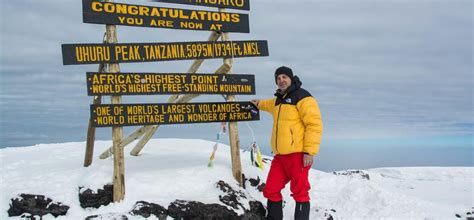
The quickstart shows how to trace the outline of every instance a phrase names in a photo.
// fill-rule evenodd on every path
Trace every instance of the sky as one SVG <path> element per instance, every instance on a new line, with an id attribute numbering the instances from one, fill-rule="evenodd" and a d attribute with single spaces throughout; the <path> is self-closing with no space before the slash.
<path id="1" fill-rule="evenodd" d="M 366 147 L 440 147 L 445 151 L 455 148 L 468 148 L 471 154 L 464 157 L 472 165 L 474 115 L 473 111 L 473 3 L 469 0 L 318 0 L 306 1 L 252 0 L 250 12 L 231 10 L 240 13 L 248 13 L 250 18 L 250 34 L 230 33 L 232 40 L 268 40 L 270 57 L 236 58 L 231 72 L 238 74 L 254 74 L 256 78 L 256 96 L 237 96 L 238 100 L 246 101 L 255 98 L 271 98 L 276 88 L 273 76 L 274 70 L 281 65 L 290 66 L 303 82 L 303 87 L 317 99 L 325 125 L 321 150 L 330 151 L 339 148 L 349 152 Z M 85 140 L 92 97 L 87 97 L 85 72 L 98 70 L 96 65 L 62 66 L 61 43 L 100 43 L 105 29 L 104 25 L 82 23 L 81 1 L 74 0 L 52 1 L 17 0 L 13 1 L 1 1 L 0 70 L 0 147 L 30 146 L 36 144 Z M 194 31 L 118 26 L 118 42 L 154 42 L 205 41 L 209 35 L 209 31 Z M 162 126 L 154 138 L 197 138 L 214 140 L 220 124 L 211 124 Z M 249 127 L 254 130 L 255 138 L 262 147 L 268 149 L 272 121 L 270 115 L 262 114 L 260 122 L 239 123 L 241 147 L 245 148 L 252 139 Z M 121 72 L 185 72 L 193 61 L 172 61 L 165 62 L 121 64 Z M 166 102 L 168 95 L 123 97 L 123 103 L 153 103 Z M 119 2 L 180 8 L 196 8 L 198 7 L 143 1 L 118 1 Z M 206 60 L 199 72 L 208 73 L 218 68 L 222 60 Z M 99 128 L 96 137 L 102 140 L 111 140 L 111 128 Z M 222 96 L 197 97 L 196 102 L 223 101 Z M 138 127 L 125 128 L 126 134 Z M 216 10 L 202 6 L 201 10 Z M 110 102 L 109 96 L 103 102 Z"/>

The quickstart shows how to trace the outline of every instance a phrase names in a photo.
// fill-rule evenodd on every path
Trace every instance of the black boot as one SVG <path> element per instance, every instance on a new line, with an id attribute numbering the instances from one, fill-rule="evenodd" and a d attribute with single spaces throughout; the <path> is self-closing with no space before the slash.
<path id="1" fill-rule="evenodd" d="M 296 202 L 294 217 L 295 220 L 309 220 L 310 210 L 310 202 Z"/>
<path id="2" fill-rule="evenodd" d="M 267 220 L 282 220 L 283 218 L 283 212 L 282 201 L 276 202 L 274 202 L 270 200 L 268 200 L 267 203 Z"/>

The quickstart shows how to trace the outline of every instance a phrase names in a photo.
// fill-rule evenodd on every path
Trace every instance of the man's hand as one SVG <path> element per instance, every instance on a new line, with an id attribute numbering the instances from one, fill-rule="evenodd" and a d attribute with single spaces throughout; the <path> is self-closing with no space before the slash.
<path id="1" fill-rule="evenodd" d="M 254 99 L 250 101 L 251 103 L 258 107 L 258 103 L 261 101 L 258 99 Z"/>
<path id="2" fill-rule="evenodd" d="M 313 162 L 313 156 L 312 156 L 308 154 L 304 154 L 303 161 L 304 168 L 305 167 L 311 165 Z"/>

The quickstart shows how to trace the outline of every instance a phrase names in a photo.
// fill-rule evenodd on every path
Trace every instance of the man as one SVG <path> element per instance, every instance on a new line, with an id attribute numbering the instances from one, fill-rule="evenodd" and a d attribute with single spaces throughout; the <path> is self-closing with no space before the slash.
<path id="1" fill-rule="evenodd" d="M 289 67 L 282 66 L 277 69 L 274 76 L 278 88 L 275 94 L 275 98 L 264 100 L 251 100 L 260 110 L 267 111 L 273 115 L 273 126 L 271 143 L 272 151 L 275 155 L 267 178 L 266 185 L 263 191 L 264 197 L 268 199 L 267 204 L 267 219 L 281 220 L 283 218 L 282 203 L 283 200 L 281 191 L 289 181 L 290 183 L 291 195 L 296 202 L 294 217 L 298 220 L 309 220 L 310 206 L 308 172 L 313 162 L 313 156 L 318 153 L 320 144 L 323 126 L 318 105 L 316 101 L 309 92 L 301 88 L 302 83 L 297 76 L 294 76 L 292 71 Z"/>

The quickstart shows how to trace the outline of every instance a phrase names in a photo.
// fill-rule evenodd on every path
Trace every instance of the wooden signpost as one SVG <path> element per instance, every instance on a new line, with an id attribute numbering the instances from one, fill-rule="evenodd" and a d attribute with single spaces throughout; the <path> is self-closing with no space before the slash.
<path id="1" fill-rule="evenodd" d="M 158 43 L 127 43 L 105 44 L 62 44 L 63 65 L 69 65 L 90 64 L 111 63 L 150 62 L 180 60 L 208 59 L 223 58 L 257 57 L 268 56 L 268 50 L 267 41 L 237 41 L 211 42 L 207 41 L 197 42 L 180 42 Z"/>
<path id="2" fill-rule="evenodd" d="M 250 10 L 250 7 L 249 0 L 153 0 L 151 1 L 158 2 L 163 2 L 170 3 L 183 4 L 200 6 L 215 7 L 220 8 L 235 9 L 246 10 Z"/>
<path id="3" fill-rule="evenodd" d="M 249 33 L 249 20 L 247 14 L 230 13 L 222 12 L 183 9 L 175 8 L 155 7 L 140 5 L 133 5 L 120 3 L 102 2 L 98 0 L 83 0 L 83 19 L 84 23 L 107 24 L 146 27 L 195 30 L 227 32 L 234 32 Z"/>
<path id="4" fill-rule="evenodd" d="M 235 74 L 230 75 L 214 74 L 197 74 L 173 73 L 119 73 L 115 74 L 92 72 L 87 72 L 87 90 L 89 96 L 106 95 L 147 95 L 170 94 L 236 94 L 255 95 L 255 79 L 254 75 Z"/>
<path id="5" fill-rule="evenodd" d="M 219 8 L 219 11 L 208 11 L 115 3 L 111 0 L 83 0 L 83 23 L 106 24 L 106 36 L 103 44 L 62 44 L 63 65 L 99 64 L 99 72 L 86 72 L 87 90 L 89 96 L 94 96 L 94 101 L 90 108 L 91 114 L 88 130 L 84 166 L 88 166 L 92 163 L 93 147 L 96 127 L 112 127 L 112 146 L 99 157 L 103 159 L 114 155 L 113 197 L 114 203 L 123 200 L 125 195 L 124 160 L 123 149 L 134 140 L 142 138 L 129 154 L 137 155 L 161 125 L 171 124 L 228 122 L 230 137 L 233 176 L 242 185 L 242 179 L 237 121 L 246 121 L 259 120 L 259 110 L 249 102 L 236 102 L 235 95 L 239 94 L 248 95 L 255 94 L 255 76 L 244 74 L 228 74 L 232 72 L 233 58 L 246 57 L 260 57 L 269 55 L 267 41 L 256 40 L 230 41 L 228 32 L 249 33 L 249 20 L 247 14 L 231 13 L 225 12 L 224 8 L 250 10 L 249 0 L 228 0 L 224 1 L 202 0 L 153 0 L 157 2 L 184 4 Z M 118 43 L 115 25 L 212 31 L 208 41 L 149 43 Z M 186 73 L 152 73 L 120 72 L 119 63 L 169 61 L 174 60 L 195 60 Z M 121 104 L 121 95 L 162 95 L 172 94 L 166 103 Z M 213 73 L 197 73 L 204 59 L 223 58 L 223 64 Z M 225 95 L 226 102 L 187 103 L 201 94 L 216 94 Z M 123 126 L 143 126 L 124 138 L 123 133 Z M 111 96 L 111 104 L 101 104 L 101 96 Z"/>
<path id="6" fill-rule="evenodd" d="M 91 105 L 91 118 L 95 127 L 129 126 L 148 125 L 180 124 L 199 123 L 222 122 L 247 121 L 259 120 L 259 112 L 257 108 L 249 102 L 215 102 L 211 103 L 168 103 L 154 104 L 150 103 L 140 104 L 135 104 L 109 105 L 105 104 L 97 105 Z"/>

